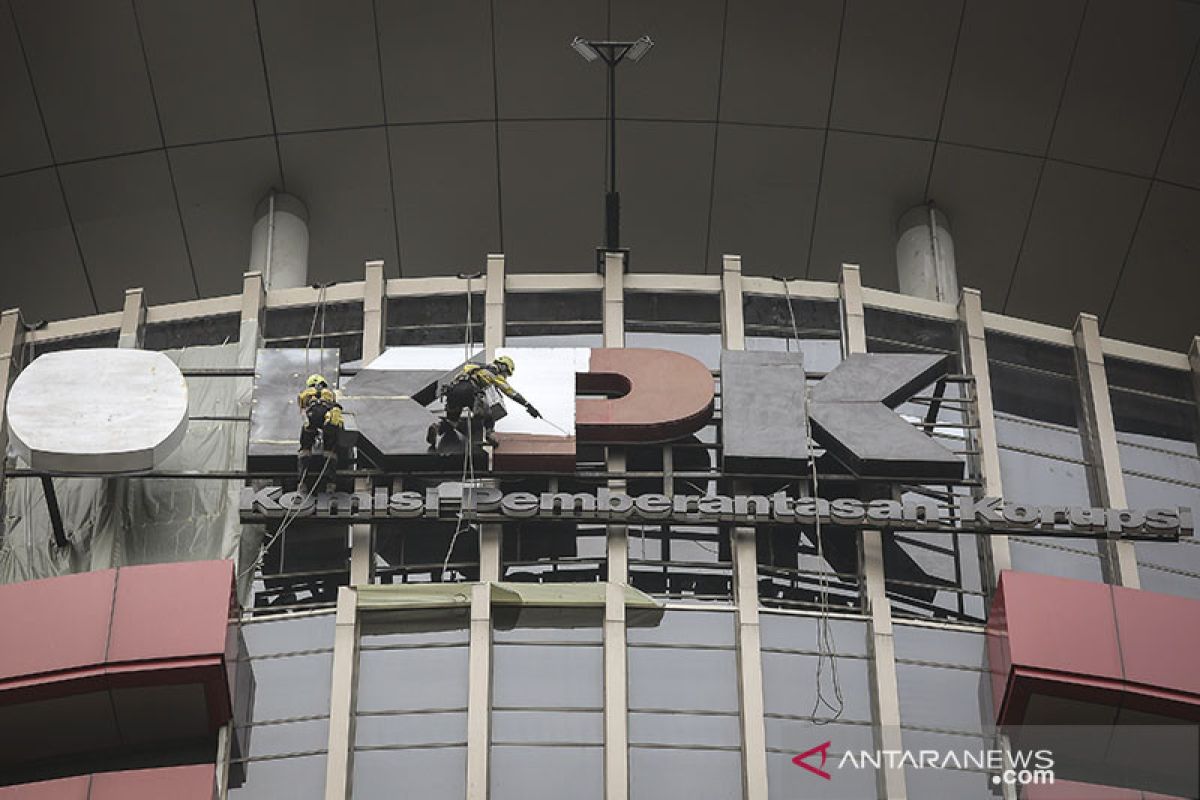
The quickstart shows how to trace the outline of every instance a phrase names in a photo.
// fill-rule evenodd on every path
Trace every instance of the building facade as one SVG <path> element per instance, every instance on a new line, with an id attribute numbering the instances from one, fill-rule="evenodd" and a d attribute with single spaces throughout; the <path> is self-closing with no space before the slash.
<path id="1" fill-rule="evenodd" d="M 351 374 L 390 347 L 427 346 L 661 348 L 691 355 L 720 377 L 721 350 L 800 352 L 811 384 L 856 352 L 946 355 L 952 368 L 897 408 L 902 416 L 964 460 L 962 478 L 880 485 L 844 470 L 748 474 L 723 470 L 720 393 L 713 418 L 693 434 L 663 444 L 579 447 L 573 473 L 474 473 L 505 491 L 707 492 L 933 499 L 1001 497 L 1029 504 L 1111 508 L 1200 508 L 1196 389 L 1200 368 L 1200 339 L 1184 354 L 1101 338 L 1094 317 L 1082 313 L 1071 331 L 981 311 L 979 292 L 965 288 L 955 304 L 862 288 L 856 266 L 845 266 L 838 283 L 749 277 L 729 255 L 719 276 L 628 274 L 614 253 L 597 274 L 505 275 L 503 256 L 491 256 L 481 278 L 385 279 L 381 263 L 368 263 L 362 282 L 267 291 L 259 274 L 247 273 L 241 295 L 155 307 L 131 289 L 122 313 L 67 320 L 26 332 L 17 310 L 5 312 L 0 331 L 6 387 L 39 355 L 73 347 L 163 349 L 182 368 L 191 394 L 189 430 L 177 458 L 147 477 L 55 479 L 69 544 L 55 549 L 33 469 L 9 463 L 1 566 L 8 586 L 52 584 L 70 574 L 160 562 L 233 559 L 238 602 L 233 624 L 245 645 L 223 656 L 254 685 L 230 679 L 231 711 L 208 735 L 207 755 L 101 759 L 38 760 L 36 747 L 0 797 L 40 797 L 36 780 L 185 763 L 211 766 L 212 795 L 223 798 L 596 798 L 882 798 L 1099 797 L 1102 790 L 1061 769 L 1057 790 L 1002 781 L 1002 770 L 962 764 L 933 768 L 905 762 L 832 769 L 848 753 L 916 750 L 987 751 L 1010 746 L 996 726 L 1026 674 L 1015 645 L 1033 626 L 998 588 L 1002 574 L 1045 576 L 1020 591 L 1081 630 L 1069 600 L 1088 587 L 1117 587 L 1164 603 L 1149 619 L 1193 623 L 1200 594 L 1200 547 L 1189 537 L 1152 543 L 1102 535 L 1081 537 L 762 524 L 613 523 L 543 519 L 473 523 L 418 519 L 340 524 L 239 522 L 235 499 L 242 487 L 291 477 L 246 472 L 246 446 L 256 360 L 263 347 L 301 349 L 326 374 Z M 1189 676 L 1137 678 L 1130 667 L 1110 680 L 1118 698 L 1150 685 L 1160 700 L 1143 724 L 1193 721 L 1200 690 Z M 466 474 L 385 473 L 360 460 L 341 479 L 348 490 L 419 489 Z M 1087 702 L 1092 710 L 1122 702 L 1078 687 L 1097 683 L 1064 668 L 1050 678 L 1043 662 L 1036 696 Z M 1130 723 L 1053 704 L 1030 724 Z M 1114 797 L 1134 798 L 1168 784 L 1134 775 Z M 1171 660 L 1188 658 L 1187 630 L 1175 629 Z M 82 484 L 122 486 L 99 497 Z M 9 659 L 5 681 L 21 678 Z"/>

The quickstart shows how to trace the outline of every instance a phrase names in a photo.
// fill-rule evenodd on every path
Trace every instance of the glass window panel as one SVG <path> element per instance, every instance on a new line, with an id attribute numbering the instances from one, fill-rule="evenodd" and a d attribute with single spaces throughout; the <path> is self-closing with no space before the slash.
<path id="1" fill-rule="evenodd" d="M 327 749 L 329 724 L 328 718 L 305 721 L 254 726 L 245 730 L 243 734 L 248 736 L 248 752 L 245 757 L 256 758 L 319 751 Z"/>
<path id="2" fill-rule="evenodd" d="M 491 717 L 493 743 L 555 743 L 604 744 L 603 716 L 602 712 L 559 712 L 494 710 Z"/>
<path id="3" fill-rule="evenodd" d="M 1017 537 L 1010 537 L 1010 551 L 1014 569 L 1090 581 L 1103 581 L 1102 569 L 1096 544 L 1080 540 L 1078 546 L 1093 548 L 1089 551 L 1068 549 L 1057 541 L 1049 541 L 1045 542 Z"/>
<path id="4" fill-rule="evenodd" d="M 952 797 L 958 800 L 996 800 L 996 787 L 987 773 L 927 768 L 922 769 L 905 766 L 906 786 L 911 797 Z"/>
<path id="5" fill-rule="evenodd" d="M 986 334 L 986 344 L 990 361 L 1033 367 L 1073 378 L 1075 374 L 1074 353 L 1072 348 L 989 331 Z"/>
<path id="6" fill-rule="evenodd" d="M 537 643 L 572 642 L 601 644 L 603 640 L 602 615 L 599 609 L 522 609 L 521 626 L 508 629 L 493 629 L 493 641 L 500 643 Z M 554 620 L 561 622 L 571 619 L 580 622 L 579 627 L 525 627 L 525 621 L 536 615 L 535 611 L 544 611 L 547 621 Z"/>
<path id="7" fill-rule="evenodd" d="M 220 315 L 150 324 L 145 325 L 143 349 L 158 351 L 200 345 L 218 345 L 239 341 L 240 314 L 224 314 Z"/>
<path id="8" fill-rule="evenodd" d="M 1090 506 L 1090 497 L 1087 481 L 1087 470 L 1085 465 L 1019 453 L 1000 447 L 999 455 L 1005 499 L 1031 504 Z"/>
<path id="9" fill-rule="evenodd" d="M 773 648 L 817 651 L 817 619 L 813 617 L 794 616 L 781 614 L 763 613 L 760 618 L 761 643 L 763 648 Z M 844 655 L 867 655 L 867 627 L 865 621 L 830 619 L 829 624 L 833 641 L 832 652 Z"/>
<path id="10" fill-rule="evenodd" d="M 992 729 L 991 694 L 990 679 L 987 673 L 947 668 L 921 666 L 899 663 L 897 670 L 902 725 L 924 727 L 955 731 L 984 733 Z"/>
<path id="11" fill-rule="evenodd" d="M 724 799 L 742 797 L 742 769 L 740 752 L 735 751 L 658 749 L 631 747 L 629 757 L 631 800 L 698 800 L 702 798 Z"/>
<path id="12" fill-rule="evenodd" d="M 244 781 L 236 787 L 231 780 L 228 793 L 229 800 L 262 800 L 266 798 L 287 798 L 291 800 L 322 800 L 325 794 L 326 755 L 322 755 L 249 762 L 244 765 Z"/>
<path id="13" fill-rule="evenodd" d="M 439 647 L 435 648 L 392 650 L 365 650 L 360 652 L 358 682 L 358 711 L 414 710 L 418 709 L 461 708 L 467 706 L 468 662 L 468 649 L 464 647 Z"/>
<path id="14" fill-rule="evenodd" d="M 660 714 L 631 712 L 628 720 L 630 745 L 655 744 L 724 746 L 740 746 L 740 718 L 734 715 Z"/>
<path id="15" fill-rule="evenodd" d="M 603 648 L 594 646 L 497 645 L 493 649 L 493 704 L 498 707 L 578 707 L 603 708 Z"/>
<path id="16" fill-rule="evenodd" d="M 1078 430 L 1049 425 L 1031 424 L 1019 418 L 1001 416 L 997 415 L 996 420 L 997 440 L 1001 446 L 1031 450 L 1077 461 L 1083 461 L 1082 444 Z"/>
<path id="17" fill-rule="evenodd" d="M 1188 443 L 1162 439 L 1155 441 L 1147 447 L 1120 441 L 1118 447 L 1122 471 L 1164 478 L 1192 485 L 1187 486 L 1135 476 L 1126 476 L 1127 482 L 1130 478 L 1141 481 L 1145 484 L 1141 489 L 1147 496 L 1161 498 L 1152 505 L 1179 505 L 1194 504 L 1200 496 L 1200 460 L 1195 455 L 1195 446 Z M 1135 438 L 1145 442 L 1148 438 L 1122 435 L 1123 440 Z M 1162 452 L 1165 448 L 1176 452 Z M 1151 507 L 1147 502 L 1143 507 Z"/>
<path id="18" fill-rule="evenodd" d="M 794 317 L 796 327 L 801 334 L 819 332 L 838 338 L 841 323 L 839 305 L 836 301 L 807 299 L 785 295 L 781 292 L 777 295 L 745 294 L 743 303 L 745 326 L 748 333 L 767 335 L 791 335 Z"/>
<path id="19" fill-rule="evenodd" d="M 639 647 L 628 649 L 629 691 L 629 708 L 642 710 L 665 709 L 738 712 L 736 652 L 721 650 L 694 650 Z"/>
<path id="20" fill-rule="evenodd" d="M 772 652 L 762 653 L 765 709 L 769 713 L 790 715 L 827 717 L 833 714 L 824 703 L 817 709 L 818 659 L 817 655 L 802 655 Z M 855 721 L 868 721 L 872 719 L 868 673 L 870 663 L 864 659 L 827 657 L 820 659 L 820 677 L 821 697 L 830 704 L 837 704 L 834 687 L 835 667 L 837 683 L 840 687 L 844 704 L 841 719 Z"/>
<path id="21" fill-rule="evenodd" d="M 718 369 L 722 344 L 720 334 L 664 333 L 631 331 L 626 334 L 626 347 L 653 348 L 669 350 L 690 355 L 711 369 Z"/>
<path id="22" fill-rule="evenodd" d="M 393 646 L 439 644 L 467 644 L 469 640 L 469 632 L 467 628 L 468 614 L 466 610 L 449 610 L 445 611 L 446 619 L 442 622 L 423 625 L 387 620 L 384 615 L 372 612 L 363 615 L 362 630 L 362 646 L 368 648 L 384 646 Z"/>
<path id="23" fill-rule="evenodd" d="M 328 649 L 332 649 L 333 643 L 335 618 L 333 613 L 316 616 L 244 623 L 242 629 L 249 657 L 254 657 L 284 653 Z"/>
<path id="24" fill-rule="evenodd" d="M 673 323 L 707 323 L 719 325 L 720 319 L 720 295 L 715 293 L 675 292 L 626 292 L 624 296 L 626 319 L 632 322 L 649 323 L 659 325 L 669 325 Z"/>
<path id="25" fill-rule="evenodd" d="M 733 611 L 699 611 L 667 610 L 658 626 L 629 628 L 626 639 L 630 643 L 683 644 L 733 646 L 735 638 L 734 624 L 735 618 Z"/>
<path id="26" fill-rule="evenodd" d="M 827 739 L 817 738 L 795 753 L 767 752 L 768 785 L 768 800 L 796 800 L 800 798 L 819 797 L 823 800 L 860 800 L 877 797 L 876 770 L 869 765 L 862 768 L 855 768 L 849 765 L 840 770 L 830 770 L 831 766 L 836 768 L 837 761 L 827 761 L 826 770 L 833 777 L 828 781 L 792 763 L 793 756 L 820 744 Z M 830 751 L 831 756 L 838 742 L 833 742 Z M 934 798 L 951 797 L 934 795 Z M 819 755 L 815 763 L 819 765 Z M 910 797 L 919 797 L 910 793 Z M 866 749 L 873 751 L 873 747 Z"/>
<path id="27" fill-rule="evenodd" d="M 491 747 L 490 777 L 490 800 L 561 800 L 567 796 L 575 800 L 602 800 L 604 792 L 603 748 L 499 746 Z"/>
<path id="28" fill-rule="evenodd" d="M 527 330 L 532 327 L 542 330 L 553 326 L 542 324 L 535 326 L 522 325 L 516 326 L 509 324 L 505 340 L 505 347 L 591 347 L 596 348 L 603 347 L 603 335 L 598 333 L 525 334 L 518 331 Z"/>
<path id="29" fill-rule="evenodd" d="M 441 713 L 375 714 L 358 714 L 355 724 L 355 743 L 356 747 L 390 745 L 416 745 L 466 743 L 467 734 L 467 716 L 465 712 L 447 712 Z"/>
<path id="30" fill-rule="evenodd" d="M 251 662 L 255 681 L 254 708 L 251 716 L 254 722 L 285 719 L 308 716 L 328 715 L 330 707 L 330 687 L 333 657 L 332 653 L 257 659 Z"/>
<path id="31" fill-rule="evenodd" d="M 880 346 L 869 346 L 871 352 L 889 352 L 894 350 L 886 345 L 893 342 L 914 345 L 921 349 L 948 352 L 958 352 L 957 326 L 951 322 L 877 308 L 866 308 L 864 312 L 864 326 L 867 337 L 877 341 Z"/>
<path id="32" fill-rule="evenodd" d="M 894 627 L 896 658 L 973 667 L 983 669 L 986 665 L 986 638 L 983 632 L 970 632 L 930 628 L 899 624 Z"/>
<path id="33" fill-rule="evenodd" d="M 798 753 L 803 752 L 827 740 L 831 742 L 830 755 L 863 751 L 873 752 L 875 748 L 873 728 L 870 724 L 855 724 L 839 721 L 826 722 L 819 725 L 812 721 L 779 718 L 768 716 L 765 720 L 767 748 Z M 830 719 L 828 715 L 820 719 Z"/>
<path id="34" fill-rule="evenodd" d="M 1200 543 L 1182 542 L 1178 545 L 1138 543 L 1139 573 L 1142 589 L 1150 591 L 1187 597 L 1200 598 Z M 1181 574 L 1168 570 L 1163 564 L 1174 564 L 1174 569 L 1183 569 L 1195 574 Z"/>
<path id="35" fill-rule="evenodd" d="M 598 291 L 574 292 L 510 292 L 505 296 L 505 315 L 507 323 L 555 321 L 564 320 L 589 320 L 600 321 L 602 312 L 602 293 Z"/>
<path id="36" fill-rule="evenodd" d="M 353 800 L 381 800 L 385 798 L 410 797 L 426 800 L 462 800 L 466 793 L 466 747 L 461 747 L 393 750 L 355 751 L 353 761 Z M 323 775 L 320 782 L 322 798 L 324 780 Z M 277 796 L 292 799 L 287 793 Z M 261 798 L 272 798 L 276 795 L 262 795 Z"/>

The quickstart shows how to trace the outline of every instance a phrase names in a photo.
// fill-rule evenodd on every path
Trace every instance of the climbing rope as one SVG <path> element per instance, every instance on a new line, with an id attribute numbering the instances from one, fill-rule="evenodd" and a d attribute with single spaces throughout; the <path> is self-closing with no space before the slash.
<path id="1" fill-rule="evenodd" d="M 474 407 L 463 410 L 466 421 L 466 443 L 460 480 L 462 493 L 454 531 L 442 567 L 443 579 L 448 569 L 458 538 L 467 529 L 466 503 L 468 483 L 473 487 L 476 479 L 473 455 L 474 447 L 473 443 Z M 474 345 L 472 319 L 472 283 L 474 275 L 466 274 L 466 314 L 464 344 L 464 363 L 469 361 L 473 355 Z"/>

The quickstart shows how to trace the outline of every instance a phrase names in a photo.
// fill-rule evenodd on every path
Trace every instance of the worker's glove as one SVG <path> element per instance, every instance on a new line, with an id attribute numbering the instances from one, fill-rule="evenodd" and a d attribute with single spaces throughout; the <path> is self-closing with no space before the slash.
<path id="1" fill-rule="evenodd" d="M 531 417 L 536 419 L 542 416 L 540 412 L 536 408 L 531 405 L 527 405 L 526 408 L 528 413 Z"/>
<path id="2" fill-rule="evenodd" d="M 325 416 L 325 423 L 337 427 L 343 427 L 343 414 L 340 407 L 334 407 L 327 412 Z"/>

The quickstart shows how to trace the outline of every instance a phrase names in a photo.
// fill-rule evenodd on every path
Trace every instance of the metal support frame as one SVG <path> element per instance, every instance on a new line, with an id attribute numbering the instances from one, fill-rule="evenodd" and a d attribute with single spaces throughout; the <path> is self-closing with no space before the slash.
<path id="1" fill-rule="evenodd" d="M 118 347 L 124 349 L 139 349 L 143 346 L 147 309 L 145 301 L 144 288 L 139 288 L 126 289 L 118 341 Z"/>
<path id="2" fill-rule="evenodd" d="M 485 300 L 484 334 L 485 356 L 488 361 L 494 359 L 496 349 L 503 346 L 505 334 L 505 258 L 503 254 L 489 254 L 487 258 Z"/>
<path id="3" fill-rule="evenodd" d="M 344 586 L 339 588 L 335 624 L 331 695 L 325 788 L 324 800 L 344 800 L 352 795 L 352 765 L 356 695 L 356 679 L 360 631 L 356 588 Z"/>
<path id="4" fill-rule="evenodd" d="M 874 730 L 879 750 L 900 750 L 902 746 L 894 636 L 890 604 L 886 595 L 882 534 L 880 530 L 863 530 L 860 535 L 863 580 L 871 633 L 871 670 L 872 706 L 878 726 Z M 841 298 L 843 350 L 846 355 L 867 352 L 861 278 L 858 265 L 843 264 L 841 276 Z M 886 800 L 905 800 L 907 796 L 905 773 L 901 766 L 884 766 L 878 772 L 878 795 Z"/>
<path id="5" fill-rule="evenodd" d="M 740 714 L 743 766 L 743 795 L 746 800 L 768 800 L 767 756 L 765 736 L 764 699 L 758 588 L 756 529 L 751 526 L 737 526 L 730 530 L 734 575 L 734 598 L 736 609 Z M 741 277 L 741 260 L 739 256 L 725 255 L 722 262 L 721 291 L 722 339 L 724 348 L 731 350 L 743 350 L 745 346 L 743 304 Z M 747 487 L 735 485 L 734 492 L 748 491 Z"/>
<path id="6" fill-rule="evenodd" d="M 958 307 L 963 372 L 973 376 L 975 389 L 974 420 L 976 427 L 967 429 L 969 449 L 979 454 L 970 457 L 984 486 L 977 495 L 989 497 L 1003 497 L 1003 491 L 994 410 L 980 292 L 975 289 L 965 288 L 961 291 Z M 985 571 L 990 580 L 990 588 L 994 588 L 1004 570 L 1012 568 L 1010 542 L 1005 534 L 979 538 L 986 563 Z"/>
<path id="7" fill-rule="evenodd" d="M 1127 503 L 1098 323 L 1096 315 L 1081 313 L 1077 318 L 1073 329 L 1080 404 L 1082 415 L 1080 430 L 1085 455 L 1089 463 L 1096 503 L 1110 508 L 1125 508 Z M 1105 581 L 1130 588 L 1140 588 L 1135 549 L 1132 541 L 1098 540 Z"/>

